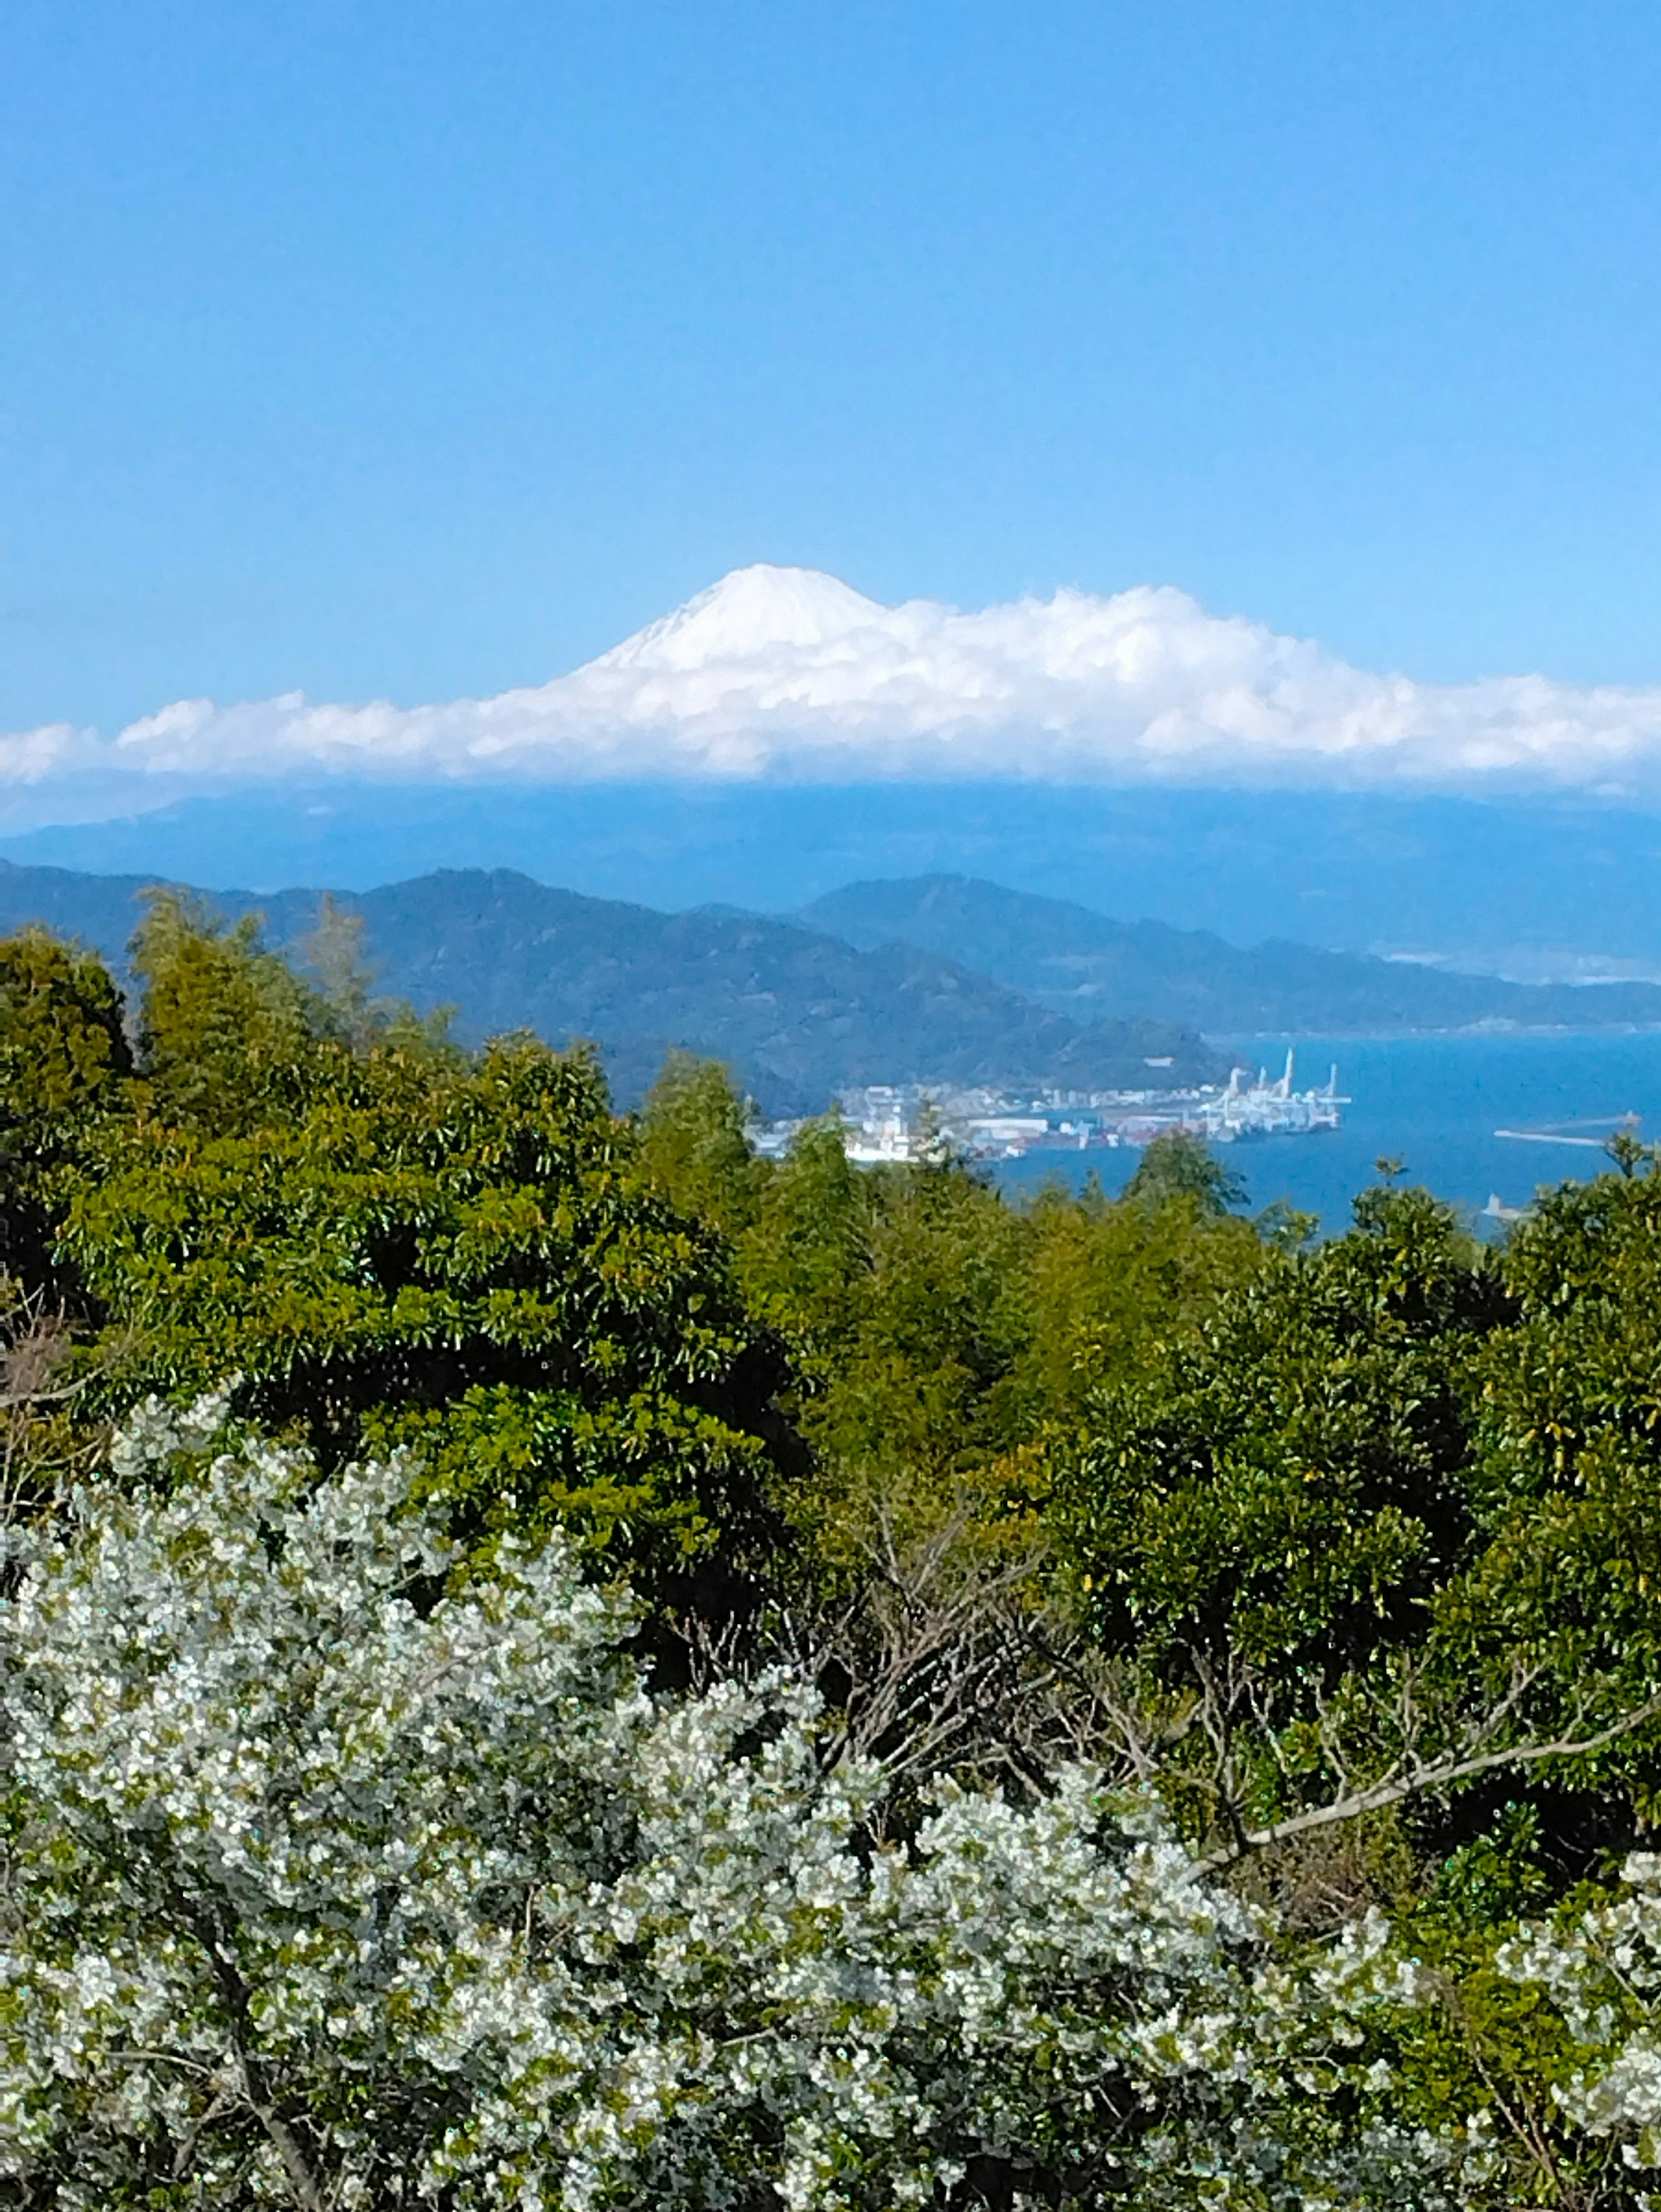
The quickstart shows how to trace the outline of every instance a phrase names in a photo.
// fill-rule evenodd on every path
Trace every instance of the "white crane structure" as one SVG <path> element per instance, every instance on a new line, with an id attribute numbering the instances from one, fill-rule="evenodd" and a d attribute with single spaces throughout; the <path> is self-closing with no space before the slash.
<path id="1" fill-rule="evenodd" d="M 1188 1118 L 1190 1125 L 1214 1144 L 1272 1134 L 1311 1133 L 1339 1127 L 1341 1108 L 1352 1102 L 1338 1091 L 1338 1070 L 1335 1063 L 1324 1087 L 1294 1091 L 1294 1054 L 1289 1047 L 1282 1074 L 1271 1082 L 1265 1069 L 1259 1068 L 1255 1084 L 1243 1085 L 1241 1078 L 1250 1071 L 1236 1066 L 1226 1087 L 1215 1097 L 1201 1102 Z"/>

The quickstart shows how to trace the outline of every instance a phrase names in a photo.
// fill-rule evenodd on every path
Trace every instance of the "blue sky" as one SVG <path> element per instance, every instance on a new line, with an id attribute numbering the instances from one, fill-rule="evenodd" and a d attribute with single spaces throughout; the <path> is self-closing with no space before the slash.
<path id="1" fill-rule="evenodd" d="M 975 607 L 1022 593 L 1167 583 L 1363 665 L 1446 683 L 1536 668 L 1576 684 L 1661 683 L 1661 14 L 1641 5 L 1183 4 L 632 4 L 119 5 L 0 7 L 0 731 L 60 718 L 113 728 L 176 697 L 435 700 L 540 682 L 587 659 L 729 569 L 758 561 L 825 568 L 885 603 L 922 595 Z"/>

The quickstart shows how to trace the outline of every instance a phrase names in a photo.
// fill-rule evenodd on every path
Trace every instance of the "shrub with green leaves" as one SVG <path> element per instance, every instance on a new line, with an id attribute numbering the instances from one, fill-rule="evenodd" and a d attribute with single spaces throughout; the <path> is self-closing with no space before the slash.
<path id="1" fill-rule="evenodd" d="M 434 1069 L 398 1051 L 341 1061 L 332 1081 L 280 1118 L 226 1134 L 192 1121 L 142 1118 L 110 1128 L 69 1205 L 61 1242 L 106 1318 L 110 1398 L 148 1389 L 183 1396 L 235 1372 L 238 1407 L 275 1428 L 297 1427 L 326 1457 L 418 1443 L 428 1488 L 447 1499 L 475 1534 L 563 1520 L 643 1569 L 662 1573 L 757 1534 L 776 1355 L 742 1313 L 709 1234 L 679 1218 L 640 1176 L 593 1064 L 510 1039 L 463 1067 Z"/>
<path id="2" fill-rule="evenodd" d="M 1328 1890 L 1328 1912 L 1369 1894 L 1415 1899 L 1428 1882 L 1497 1926 L 1549 1893 L 1613 1868 L 1653 1813 L 1661 1719 L 1661 1431 L 1649 1407 L 1661 1369 L 1661 1183 L 1652 1173 L 1610 1176 L 1548 1195 L 1502 1254 L 1485 1251 L 1426 1193 L 1376 1190 L 1358 1200 L 1356 1229 L 1314 1252 L 1270 1255 L 1256 1277 L 1147 1371 L 1096 1400 L 1092 1437 L 1067 1470 L 1054 1515 L 1101 1640 L 1135 1677 L 1142 1747 L 1189 1830 L 1220 1858 L 1273 1844 L 1287 1881 Z"/>
<path id="3" fill-rule="evenodd" d="M 1026 1206 L 1010 1206 L 986 1174 L 940 1143 L 916 1161 L 862 1168 L 849 1162 L 836 1114 L 804 1125 L 782 1159 L 757 1158 L 746 1137 L 744 1105 L 719 1066 L 673 1055 L 642 1116 L 642 1161 L 681 1207 L 718 1226 L 731 1250 L 733 1275 L 751 1310 L 788 1345 L 794 1371 L 789 1411 L 815 1456 L 810 1478 L 796 1491 L 797 1521 L 830 1571 L 939 1543 L 941 1529 L 963 1521 L 969 1571 L 994 1554 L 1031 1553 L 1053 1443 L 1076 1428 L 1093 1387 L 1137 1371 L 1154 1344 L 1183 1334 L 1261 1262 L 1263 1249 L 1250 1224 L 1227 1212 L 1233 1187 L 1193 1142 L 1153 1149 L 1134 1194 L 1113 1202 L 1093 1181 L 1081 1194 L 1046 1187 Z"/>

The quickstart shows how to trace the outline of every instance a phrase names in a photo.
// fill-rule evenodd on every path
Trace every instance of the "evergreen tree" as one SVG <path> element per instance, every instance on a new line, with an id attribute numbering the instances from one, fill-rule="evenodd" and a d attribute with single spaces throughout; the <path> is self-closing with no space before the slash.
<path id="1" fill-rule="evenodd" d="M 38 929 L 0 941 L 0 1277 L 9 1278 L 24 1295 L 40 1291 L 59 1300 L 74 1296 L 54 1252 L 56 1209 L 63 1177 L 76 1160 L 94 1121 L 117 1109 L 133 1063 L 124 1028 L 122 997 L 99 957 L 61 944 Z"/>

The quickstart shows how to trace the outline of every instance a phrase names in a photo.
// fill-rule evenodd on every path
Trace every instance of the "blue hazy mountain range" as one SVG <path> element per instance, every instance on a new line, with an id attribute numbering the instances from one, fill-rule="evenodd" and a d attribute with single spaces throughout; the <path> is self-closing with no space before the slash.
<path id="1" fill-rule="evenodd" d="M 1052 1085 L 1084 1091 L 1220 1079 L 1230 1063 L 1189 1027 L 1144 1019 L 1080 1024 L 1001 984 L 927 951 L 896 945 L 865 951 L 811 927 L 770 917 L 699 911 L 676 915 L 545 887 L 511 871 L 444 871 L 343 900 L 364 922 L 364 951 L 380 990 L 427 1010 L 453 1006 L 458 1034 L 467 1041 L 525 1026 L 558 1046 L 581 1037 L 599 1043 L 619 1101 L 636 1103 L 673 1047 L 722 1060 L 770 1115 L 819 1112 L 843 1089 L 876 1083 L 1000 1084 L 1025 1089 Z M 35 921 L 94 945 L 118 963 L 137 916 L 145 879 L 0 866 L 0 932 Z M 227 891 L 213 902 L 224 915 L 260 910 L 268 941 L 305 957 L 306 940 L 319 923 L 319 894 L 289 889 L 265 897 Z"/>
<path id="2" fill-rule="evenodd" d="M 939 875 L 852 884 L 811 902 L 800 918 L 863 948 L 899 942 L 952 957 L 1075 1020 L 1088 1022 L 1153 1010 L 1212 1034 L 1272 1033 L 1369 1035 L 1456 1030 L 1480 1026 L 1551 1027 L 1652 1026 L 1661 1022 L 1661 987 L 1648 982 L 1526 985 L 1408 961 L 1329 951 L 1277 938 L 1247 948 L 1229 944 L 1213 932 L 1177 929 L 1159 921 L 1117 921 L 1075 904 L 960 876 Z"/>
<path id="3" fill-rule="evenodd" d="M 1528 986 L 1278 941 L 1248 949 L 1156 922 L 1119 923 L 1086 908 L 975 879 L 937 877 L 846 885 L 794 919 L 709 908 L 678 913 L 550 888 L 512 870 L 446 870 L 342 897 L 363 920 L 365 951 L 382 989 L 425 1009 L 451 1004 L 465 1038 L 526 1025 L 557 1044 L 585 1036 L 602 1045 L 620 1099 L 636 1100 L 672 1046 L 723 1059 L 770 1113 L 815 1111 L 855 1085 L 915 1081 L 1091 1090 L 1218 1079 L 1231 1059 L 1202 1034 L 1410 1031 L 1661 1024 L 1661 986 L 1636 984 Z M 147 878 L 0 865 L 0 930 L 37 921 L 121 958 Z M 318 890 L 212 893 L 222 913 L 262 912 L 270 942 L 301 953 L 319 918 Z"/>
<path id="4" fill-rule="evenodd" d="M 1273 939 L 1339 951 L 1407 952 L 1526 980 L 1597 974 L 1661 975 L 1661 820 L 1642 812 L 1585 803 L 1389 798 L 1361 793 L 1062 787 L 1042 784 L 818 786 L 730 783 L 701 782 L 423 788 L 335 785 L 190 802 L 124 820 L 42 830 L 0 843 L 11 860 L 269 891 L 297 882 L 360 890 L 442 868 L 508 868 L 592 896 L 679 909 L 715 901 L 751 909 L 791 911 L 855 879 L 948 873 L 974 876 L 1110 915 L 1212 932 L 1237 947 Z"/>

